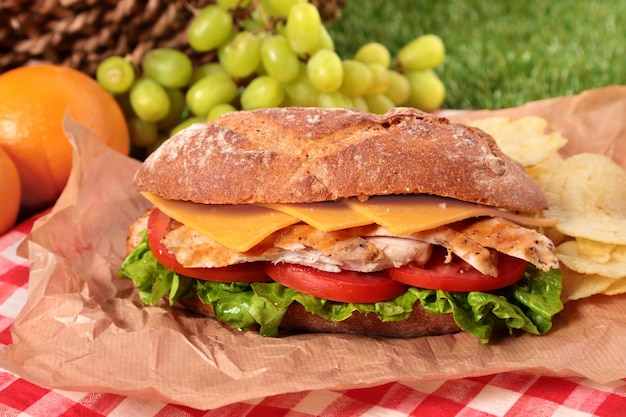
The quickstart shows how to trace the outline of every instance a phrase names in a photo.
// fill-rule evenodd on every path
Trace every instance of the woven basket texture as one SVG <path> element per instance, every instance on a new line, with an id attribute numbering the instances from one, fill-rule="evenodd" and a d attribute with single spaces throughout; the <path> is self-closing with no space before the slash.
<path id="1" fill-rule="evenodd" d="M 0 0 L 0 73 L 15 67 L 37 63 L 51 63 L 67 65 L 94 76 L 99 61 L 111 55 L 129 56 L 133 64 L 137 65 L 145 52 L 156 47 L 172 47 L 187 53 L 196 65 L 215 60 L 214 54 L 193 52 L 187 45 L 185 31 L 195 12 L 213 1 L 209 0 L 138 1 L 134 0 L 36 0 L 32 1 Z M 325 21 L 339 18 L 342 6 L 349 0 L 311 0 L 318 8 Z"/>

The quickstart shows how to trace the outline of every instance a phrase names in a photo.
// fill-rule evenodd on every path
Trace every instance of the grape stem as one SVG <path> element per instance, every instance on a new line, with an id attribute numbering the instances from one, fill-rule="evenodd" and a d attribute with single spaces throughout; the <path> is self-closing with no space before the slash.
<path id="1" fill-rule="evenodd" d="M 242 3 L 247 0 L 239 0 L 235 6 L 229 10 L 233 17 L 233 23 L 238 31 L 246 30 L 243 26 L 242 22 L 252 19 L 252 15 L 255 10 L 258 11 L 263 21 L 264 31 L 272 34 L 276 33 L 275 26 L 276 28 L 276 23 L 287 20 L 283 17 L 275 17 L 270 16 L 259 1 L 260 0 L 253 0 L 248 3 L 247 6 L 242 7 Z"/>
<path id="2" fill-rule="evenodd" d="M 253 0 L 251 3 L 260 12 L 266 31 L 271 32 L 274 26 L 273 25 L 270 17 L 258 0 Z"/>

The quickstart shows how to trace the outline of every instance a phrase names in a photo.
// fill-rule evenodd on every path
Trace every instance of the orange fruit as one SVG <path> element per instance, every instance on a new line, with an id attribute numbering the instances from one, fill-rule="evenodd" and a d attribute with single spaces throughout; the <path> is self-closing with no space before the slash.
<path id="1" fill-rule="evenodd" d="M 130 146 L 128 127 L 121 109 L 114 98 L 90 76 L 72 68 L 56 65 L 38 65 L 16 68 L 0 75 L 0 145 L 9 155 L 17 167 L 21 182 L 21 207 L 32 210 L 46 207 L 52 204 L 60 194 L 66 183 L 71 169 L 72 149 L 62 129 L 63 120 L 67 110 L 72 119 L 83 124 L 110 147 L 124 154 L 128 154 Z"/>
<path id="2" fill-rule="evenodd" d="M 15 223 L 19 212 L 20 206 L 21 190 L 19 174 L 15 165 L 7 153 L 0 148 L 0 194 L 2 197 L 2 204 L 0 204 L 0 235 L 11 229 Z"/>

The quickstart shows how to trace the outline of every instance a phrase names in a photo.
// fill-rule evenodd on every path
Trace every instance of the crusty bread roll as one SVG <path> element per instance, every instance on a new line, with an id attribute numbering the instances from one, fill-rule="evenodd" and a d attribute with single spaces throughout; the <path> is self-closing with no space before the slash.
<path id="1" fill-rule="evenodd" d="M 446 119 L 411 108 L 396 108 L 381 116 L 354 110 L 311 108 L 272 108 L 246 112 L 234 112 L 221 116 L 215 123 L 197 124 L 182 131 L 167 141 L 147 158 L 135 175 L 134 184 L 139 191 L 154 193 L 168 200 L 181 200 L 204 204 L 303 203 L 356 197 L 362 200 L 375 195 L 410 194 L 431 194 L 520 211 L 545 210 L 547 202 L 541 189 L 516 161 L 503 154 L 491 137 L 479 129 L 451 123 Z M 426 312 L 418 301 L 409 320 L 383 323 L 374 314 L 366 315 L 356 312 L 349 319 L 335 323 L 306 312 L 300 304 L 293 302 L 280 325 L 283 330 L 302 332 L 338 332 L 393 337 L 415 337 L 460 331 L 451 314 L 433 315 Z M 127 244 L 129 252 L 140 242 L 139 233 L 146 228 L 147 217 L 144 213 L 129 229 Z M 212 308 L 194 297 L 179 301 L 183 307 L 208 316 L 213 316 Z"/>
<path id="2" fill-rule="evenodd" d="M 248 112 L 244 118 L 240 112 L 227 113 L 213 123 L 195 125 L 174 136 L 148 157 L 136 174 L 134 184 L 139 191 L 151 192 L 172 200 L 183 200 L 208 204 L 291 203 L 326 201 L 356 196 L 362 200 L 374 195 L 405 194 L 431 194 L 515 210 L 530 211 L 546 209 L 547 203 L 541 189 L 525 172 L 522 166 L 501 152 L 491 137 L 479 129 L 451 123 L 446 119 L 411 108 L 396 108 L 382 116 L 353 110 L 312 108 L 272 108 Z"/>

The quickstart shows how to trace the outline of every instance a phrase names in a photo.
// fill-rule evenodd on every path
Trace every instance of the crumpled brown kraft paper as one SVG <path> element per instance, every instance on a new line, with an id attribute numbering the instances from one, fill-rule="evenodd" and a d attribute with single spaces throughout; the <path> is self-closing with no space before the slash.
<path id="1" fill-rule="evenodd" d="M 207 409 L 274 394 L 315 389 L 345 389 L 377 385 L 392 381 L 448 379 L 510 371 L 520 371 L 554 375 L 583 376 L 604 384 L 626 376 L 626 357 L 623 353 L 626 334 L 626 296 L 596 296 L 567 304 L 547 336 L 525 335 L 497 340 L 486 346 L 470 335 L 459 334 L 411 339 L 369 338 L 351 335 L 307 334 L 274 339 L 226 328 L 210 319 L 192 317 L 163 305 L 148 307 L 141 305 L 129 281 L 118 280 L 115 273 L 125 253 L 126 228 L 148 205 L 130 184 L 139 162 L 110 151 L 79 124 L 66 119 L 66 132 L 76 146 L 71 177 L 61 198 L 49 214 L 38 220 L 19 250 L 30 262 L 29 296 L 12 329 L 13 343 L 0 351 L 0 366 L 26 379 L 45 386 L 68 390 L 103 391 Z M 570 97 L 547 100 L 500 112 L 483 112 L 454 115 L 455 120 L 494 115 L 540 114 L 569 139 L 568 151 L 597 150 L 611 154 L 624 165 L 626 87 L 608 87 Z"/>
<path id="2" fill-rule="evenodd" d="M 494 116 L 507 116 L 513 118 L 517 118 L 528 115 L 534 115 L 543 117 L 549 121 L 548 129 L 560 132 L 562 136 L 569 139 L 568 144 L 559 152 L 566 157 L 578 153 L 591 152 L 600 153 L 611 156 L 617 163 L 626 168 L 626 121 L 622 121 L 626 116 L 626 86 L 611 86 L 583 92 L 577 95 L 530 102 L 520 107 L 493 111 L 484 110 L 458 113 L 449 118 L 453 121 L 463 123 L 477 119 Z"/>

